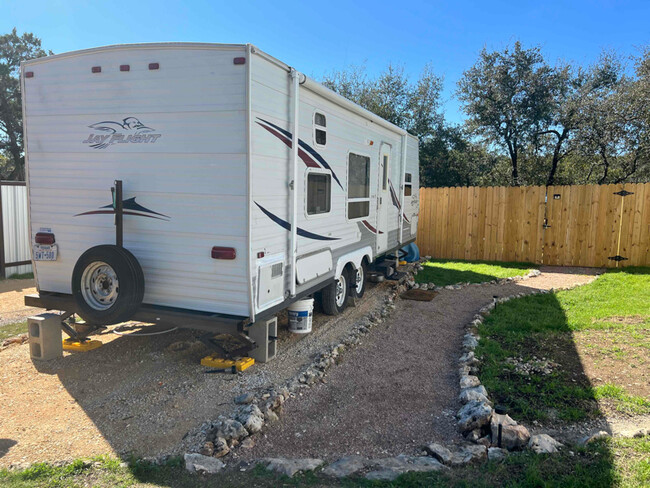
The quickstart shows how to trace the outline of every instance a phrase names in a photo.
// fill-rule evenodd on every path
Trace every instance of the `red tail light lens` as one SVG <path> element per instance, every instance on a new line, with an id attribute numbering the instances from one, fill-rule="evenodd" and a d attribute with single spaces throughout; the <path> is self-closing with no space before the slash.
<path id="1" fill-rule="evenodd" d="M 233 59 L 233 63 L 236 65 L 241 65 L 245 64 L 246 60 L 246 58 L 244 57 L 236 57 Z"/>
<path id="2" fill-rule="evenodd" d="M 229 247 L 225 247 L 213 246 L 211 253 L 211 257 L 214 259 L 219 259 L 234 260 L 236 257 L 236 249 Z"/>
<path id="3" fill-rule="evenodd" d="M 35 236 L 35 242 L 38 244 L 50 245 L 55 243 L 55 237 L 53 233 L 38 232 Z"/>
<path id="4" fill-rule="evenodd" d="M 94 73 L 101 73 L 101 66 L 94 66 L 91 68 L 91 72 Z"/>
<path id="5" fill-rule="evenodd" d="M 25 72 L 25 78 L 33 78 L 34 76 L 34 72 L 30 71 L 26 71 L 28 72 Z"/>
<path id="6" fill-rule="evenodd" d="M 131 71 L 130 70 L 130 65 L 120 65 L 120 71 L 125 72 Z"/>
<path id="7" fill-rule="evenodd" d="M 158 70 L 159 68 L 159 63 L 149 63 L 148 68 L 150 70 Z"/>

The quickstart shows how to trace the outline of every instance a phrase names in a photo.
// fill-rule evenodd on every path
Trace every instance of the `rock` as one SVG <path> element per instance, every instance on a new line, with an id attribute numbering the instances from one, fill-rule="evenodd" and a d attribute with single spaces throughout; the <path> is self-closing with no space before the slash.
<path id="1" fill-rule="evenodd" d="M 214 444 L 211 442 L 205 442 L 202 447 L 199 451 L 199 454 L 206 456 L 212 456 L 214 453 Z"/>
<path id="2" fill-rule="evenodd" d="M 528 448 L 532 450 L 538 454 L 545 454 L 554 453 L 558 452 L 558 448 L 563 446 L 562 444 L 550 436 L 546 434 L 536 434 L 531 437 L 528 444 Z"/>
<path id="3" fill-rule="evenodd" d="M 279 419 L 278 415 L 271 409 L 269 409 L 265 411 L 264 416 L 265 419 L 270 422 L 274 422 L 279 420 Z"/>
<path id="4" fill-rule="evenodd" d="M 488 455 L 488 460 L 494 461 L 503 459 L 507 456 L 508 452 L 507 450 L 501 448 L 495 447 L 489 447 L 487 457 Z"/>
<path id="5" fill-rule="evenodd" d="M 473 351 L 471 351 L 464 354 L 460 357 L 459 361 L 461 365 L 474 366 L 478 365 L 479 363 L 478 359 L 475 356 Z"/>
<path id="6" fill-rule="evenodd" d="M 474 401 L 470 401 L 460 409 L 457 415 L 459 430 L 463 433 L 478 429 L 489 423 L 492 416 L 492 409 L 490 405 L 485 402 Z"/>
<path id="7" fill-rule="evenodd" d="M 368 464 L 368 460 L 359 456 L 345 456 L 326 467 L 322 472 L 324 475 L 339 478 L 343 478 L 356 473 L 362 469 Z"/>
<path id="8" fill-rule="evenodd" d="M 248 449 L 252 449 L 255 445 L 255 441 L 250 437 L 246 437 L 241 443 L 241 448 Z"/>
<path id="9" fill-rule="evenodd" d="M 260 431 L 264 424 L 264 417 L 260 409 L 256 405 L 252 404 L 240 409 L 236 415 L 236 418 L 250 434 L 253 434 Z"/>
<path id="10" fill-rule="evenodd" d="M 594 441 L 605 438 L 610 437 L 609 433 L 605 431 L 600 431 L 598 432 L 590 435 L 582 439 L 578 442 L 579 445 L 584 446 Z"/>
<path id="11" fill-rule="evenodd" d="M 458 466 L 460 465 L 484 461 L 487 457 L 487 447 L 480 445 L 476 445 L 468 444 L 453 452 L 452 453 L 452 457 L 450 461 L 450 466 Z"/>
<path id="12" fill-rule="evenodd" d="M 450 464 L 452 457 L 452 453 L 449 449 L 442 445 L 437 443 L 431 443 L 423 448 L 427 453 L 429 455 L 433 457 L 439 461 L 444 464 Z"/>
<path id="13" fill-rule="evenodd" d="M 490 403 L 487 397 L 487 391 L 483 385 L 479 385 L 479 386 L 468 388 L 462 390 L 459 396 L 460 401 L 464 404 L 474 401 L 482 402 L 490 404 Z"/>
<path id="14" fill-rule="evenodd" d="M 196 453 L 185 453 L 184 457 L 186 469 L 191 473 L 214 474 L 220 471 L 225 466 L 223 462 L 213 457 L 206 456 Z"/>
<path id="15" fill-rule="evenodd" d="M 298 472 L 303 471 L 310 471 L 315 469 L 322 465 L 323 461 L 320 459 L 309 458 L 299 459 L 273 458 L 264 460 L 267 464 L 266 469 L 270 471 L 274 471 L 287 476 L 292 477 Z"/>
<path id="16" fill-rule="evenodd" d="M 475 349 L 478 345 L 478 340 L 474 335 L 470 334 L 466 334 L 463 341 L 462 345 L 464 349 L 470 350 Z"/>
<path id="17" fill-rule="evenodd" d="M 236 397 L 235 396 L 234 402 L 241 405 L 244 404 L 250 404 L 254 400 L 254 396 L 252 393 L 248 392 L 243 394 Z"/>
<path id="18" fill-rule="evenodd" d="M 465 438 L 469 441 L 475 443 L 477 443 L 479 439 L 481 439 L 482 436 L 481 429 L 474 429 L 465 435 Z"/>
<path id="19" fill-rule="evenodd" d="M 462 389 L 476 387 L 480 385 L 480 381 L 478 377 L 470 375 L 466 375 L 461 377 L 460 382 L 460 388 Z"/>
<path id="20" fill-rule="evenodd" d="M 489 436 L 484 436 L 476 441 L 477 444 L 485 446 L 486 448 L 491 446 L 491 440 Z"/>
<path id="21" fill-rule="evenodd" d="M 213 438 L 222 438 L 226 440 L 234 439 L 239 440 L 247 436 L 248 436 L 248 432 L 244 426 L 238 421 L 233 419 L 228 419 L 223 421 L 218 424 L 217 428 L 210 437 Z"/>
<path id="22" fill-rule="evenodd" d="M 404 473 L 413 471 L 417 472 L 436 471 L 444 468 L 444 466 L 436 460 L 426 456 L 412 457 L 410 456 L 400 455 L 395 457 L 374 460 L 370 463 L 377 469 L 368 473 L 365 479 L 374 480 L 379 480 L 392 481 Z"/>
<path id="23" fill-rule="evenodd" d="M 527 428 L 521 425 L 519 425 L 511 418 L 506 414 L 501 422 L 502 428 L 502 438 L 501 447 L 510 450 L 519 449 L 525 447 L 528 443 L 530 438 L 530 434 Z M 495 415 L 491 421 L 491 426 L 492 444 L 498 447 L 498 429 L 499 423 Z"/>
<path id="24" fill-rule="evenodd" d="M 224 438 L 218 437 L 213 443 L 213 456 L 219 458 L 223 457 L 229 453 L 230 451 L 228 444 Z"/>

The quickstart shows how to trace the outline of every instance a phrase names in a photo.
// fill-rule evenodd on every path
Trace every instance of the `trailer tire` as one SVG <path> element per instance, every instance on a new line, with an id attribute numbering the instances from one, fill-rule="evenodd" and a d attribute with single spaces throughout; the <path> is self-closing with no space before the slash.
<path id="1" fill-rule="evenodd" d="M 366 287 L 367 270 L 369 270 L 364 259 L 358 268 L 350 273 L 351 281 L 355 281 L 356 287 L 350 287 L 350 294 L 352 298 L 361 299 L 365 293 Z"/>
<path id="2" fill-rule="evenodd" d="M 346 308 L 349 296 L 348 290 L 349 286 L 349 273 L 344 269 L 341 274 L 341 276 L 322 290 L 321 295 L 321 304 L 324 312 L 328 315 L 338 315 Z"/>
<path id="3" fill-rule="evenodd" d="M 128 251 L 113 245 L 100 245 L 89 249 L 82 254 L 75 265 L 72 276 L 72 293 L 78 308 L 77 313 L 90 325 L 109 325 L 123 322 L 131 318 L 141 305 L 144 294 L 144 276 L 141 268 L 136 258 Z"/>

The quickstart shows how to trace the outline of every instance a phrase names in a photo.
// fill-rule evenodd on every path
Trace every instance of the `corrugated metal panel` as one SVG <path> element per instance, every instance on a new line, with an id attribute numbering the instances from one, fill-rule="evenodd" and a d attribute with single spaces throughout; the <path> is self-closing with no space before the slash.
<path id="1" fill-rule="evenodd" d="M 31 259 L 30 251 L 28 225 L 27 200 L 26 186 L 16 186 L 0 185 L 0 195 L 2 199 L 3 227 L 5 262 L 15 262 L 29 260 Z M 6 276 L 31 272 L 32 268 L 30 264 L 22 266 L 12 267 L 6 269 Z"/>

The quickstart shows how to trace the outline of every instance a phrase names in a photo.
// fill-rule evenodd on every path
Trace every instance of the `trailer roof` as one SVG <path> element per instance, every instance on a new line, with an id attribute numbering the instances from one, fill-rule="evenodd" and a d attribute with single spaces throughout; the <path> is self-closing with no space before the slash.
<path id="1" fill-rule="evenodd" d="M 49 62 L 55 60 L 105 51 L 140 49 L 216 49 L 246 49 L 250 45 L 251 52 L 267 59 L 285 70 L 290 71 L 292 67 L 263 51 L 251 44 L 230 44 L 187 42 L 160 42 L 158 43 L 142 43 L 110 45 L 74 51 L 23 61 L 20 66 L 29 66 Z M 405 130 L 367 110 L 359 105 L 336 93 L 318 82 L 307 77 L 304 73 L 300 73 L 305 80 L 300 83 L 306 88 L 317 93 L 335 103 L 362 116 L 367 119 L 390 130 L 417 140 L 418 138 L 410 134 Z"/>

